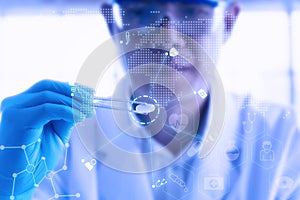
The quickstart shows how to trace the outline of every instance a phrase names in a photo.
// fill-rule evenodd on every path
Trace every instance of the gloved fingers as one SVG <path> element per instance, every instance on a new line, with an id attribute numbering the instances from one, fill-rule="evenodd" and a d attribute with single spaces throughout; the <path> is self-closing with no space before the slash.
<path id="1" fill-rule="evenodd" d="M 70 137 L 71 131 L 70 131 L 74 124 L 69 123 L 62 120 L 58 120 L 56 121 L 51 121 L 51 124 L 46 124 L 52 129 L 51 132 L 54 133 L 55 133 L 56 136 L 59 137 L 63 144 L 65 144 L 69 141 Z M 44 134 L 43 138 L 49 138 L 49 139 L 54 136 L 50 136 L 53 135 L 46 132 L 44 132 Z"/>
<path id="2" fill-rule="evenodd" d="M 80 120 L 81 121 L 85 119 L 86 115 L 78 110 L 79 109 L 74 109 L 68 106 L 64 105 L 56 104 L 46 103 L 37 106 L 28 108 L 22 109 L 22 111 L 26 117 L 24 124 L 25 127 L 28 128 L 35 129 L 39 129 L 48 123 L 52 121 L 62 120 L 72 125 L 73 125 Z M 74 120 L 78 119 L 78 121 Z"/>
<path id="3" fill-rule="evenodd" d="M 92 90 L 87 91 L 84 87 L 78 87 L 75 92 L 72 98 L 70 93 L 69 97 L 62 94 L 46 90 L 36 93 L 22 93 L 18 95 L 11 97 L 6 98 L 2 103 L 1 110 L 4 110 L 10 108 L 21 108 L 32 107 L 47 103 L 57 104 L 69 106 L 79 110 L 83 113 L 88 117 L 92 116 L 93 112 L 93 102 L 92 104 L 93 95 Z"/>
<path id="4" fill-rule="evenodd" d="M 49 91 L 41 91 L 43 92 L 35 93 L 24 93 L 11 97 L 8 98 L 4 100 L 2 105 L 2 109 L 15 108 L 25 108 L 37 106 L 42 104 L 47 103 L 57 104 L 64 105 L 75 108 L 75 109 L 79 109 L 84 105 L 81 105 L 85 102 L 80 102 L 77 100 L 73 99 L 70 97 L 64 96 L 64 95 Z M 85 105 L 83 106 L 87 106 L 89 105 Z"/>
<path id="5" fill-rule="evenodd" d="M 71 85 L 70 84 L 56 81 L 48 80 L 42 80 L 34 85 L 26 91 L 24 92 L 27 93 L 35 93 L 47 90 L 53 92 L 62 94 L 69 97 L 69 96 L 73 96 L 73 98 L 81 100 L 83 99 L 86 100 L 90 100 L 94 93 L 94 89 L 81 85 L 77 84 Z"/>
<path id="6" fill-rule="evenodd" d="M 17 109 L 13 107 L 6 109 L 2 112 L 1 130 L 0 139 L 2 143 L 9 146 L 13 146 L 23 144 L 27 144 L 34 141 L 38 138 L 46 131 L 45 127 L 50 124 L 54 129 L 50 131 L 57 133 L 57 129 L 62 132 L 59 134 L 68 134 L 70 128 L 71 128 L 76 124 L 74 123 L 82 121 L 85 119 L 86 115 L 77 109 L 73 109 L 69 106 L 56 104 L 47 103 L 36 106 L 27 108 Z M 33 135 L 29 136 L 25 133 L 36 133 Z M 61 121 L 58 123 L 56 122 Z"/>
<path id="7" fill-rule="evenodd" d="M 71 86 L 67 83 L 60 82 L 51 80 L 44 80 L 40 81 L 35 84 L 27 90 L 26 89 L 25 93 L 34 93 L 41 92 L 46 90 L 51 91 L 53 92 L 62 94 L 66 96 L 70 96 L 72 92 L 71 91 Z"/>
<path id="8" fill-rule="evenodd" d="M 88 114 L 92 109 L 91 109 L 93 101 L 94 91 L 94 89 L 81 85 L 80 85 L 76 83 L 72 85 L 67 83 L 65 83 L 49 80 L 44 80 L 37 83 L 30 88 L 24 93 L 35 93 L 45 91 L 45 90 L 54 92 L 55 93 L 59 93 L 68 97 L 72 97 L 73 99 L 78 101 L 84 105 L 82 107 L 84 112 Z M 87 105 L 91 105 L 90 107 Z"/>
<path id="9" fill-rule="evenodd" d="M 20 108 L 32 107 L 46 103 L 50 103 L 57 104 L 66 105 L 71 107 L 74 106 L 75 108 L 79 108 L 80 104 L 81 103 L 74 99 L 73 103 L 71 98 L 61 94 L 50 91 L 41 91 L 43 92 L 35 93 L 24 93 L 11 97 L 10 97 L 3 101 L 3 108 L 13 107 Z"/>

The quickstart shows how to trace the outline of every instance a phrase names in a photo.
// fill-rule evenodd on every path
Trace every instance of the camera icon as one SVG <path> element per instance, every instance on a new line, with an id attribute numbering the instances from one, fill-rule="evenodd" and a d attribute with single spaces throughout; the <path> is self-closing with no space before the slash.
<path id="1" fill-rule="evenodd" d="M 224 190 L 224 178 L 222 177 L 204 177 L 204 190 L 219 191 Z"/>
<path id="2" fill-rule="evenodd" d="M 208 95 L 205 90 L 201 89 L 197 92 L 202 99 L 205 99 Z"/>

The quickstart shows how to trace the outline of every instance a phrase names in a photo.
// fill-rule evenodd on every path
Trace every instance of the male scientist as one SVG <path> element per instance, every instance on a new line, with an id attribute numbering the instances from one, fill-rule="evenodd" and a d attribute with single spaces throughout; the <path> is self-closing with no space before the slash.
<path id="1" fill-rule="evenodd" d="M 116 0 L 112 3 L 103 5 L 102 12 L 114 42 L 120 52 L 125 48 L 133 47 L 124 53 L 122 61 L 126 74 L 116 86 L 112 101 L 127 100 L 132 105 L 128 111 L 108 109 L 122 104 L 115 103 L 99 105 L 92 100 L 94 90 L 84 86 L 84 81 L 78 85 L 46 80 L 37 83 L 23 93 L 4 99 L 1 105 L 0 142 L 0 200 L 23 199 L 64 199 L 105 200 L 143 199 L 147 200 L 212 199 L 246 200 L 299 199 L 300 139 L 293 110 L 255 101 L 250 97 L 241 97 L 227 94 L 222 99 L 222 90 L 215 89 L 218 78 L 208 79 L 215 74 L 210 67 L 204 68 L 205 63 L 215 63 L 221 44 L 225 43 L 232 30 L 240 9 L 238 3 L 233 0 L 143 0 Z M 111 48 L 99 56 L 109 57 Z M 90 109 L 92 101 L 97 108 Z M 200 58 L 206 62 L 194 62 Z M 197 49 L 197 45 L 201 45 L 201 50 Z"/>

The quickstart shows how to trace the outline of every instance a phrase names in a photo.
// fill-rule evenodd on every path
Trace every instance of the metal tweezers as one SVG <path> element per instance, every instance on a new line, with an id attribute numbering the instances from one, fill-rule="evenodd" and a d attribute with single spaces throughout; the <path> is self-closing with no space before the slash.
<path id="1" fill-rule="evenodd" d="M 156 105 L 155 104 L 137 101 L 133 101 L 129 100 L 130 101 L 116 99 L 99 97 L 94 97 L 93 100 L 93 104 L 95 108 L 103 108 L 117 110 L 125 111 L 134 113 L 138 114 L 147 115 L 152 112 L 156 109 Z M 129 108 L 128 104 L 134 105 L 135 103 L 135 109 L 133 109 L 131 105 Z M 120 104 L 119 106 L 113 105 L 115 104 Z"/>

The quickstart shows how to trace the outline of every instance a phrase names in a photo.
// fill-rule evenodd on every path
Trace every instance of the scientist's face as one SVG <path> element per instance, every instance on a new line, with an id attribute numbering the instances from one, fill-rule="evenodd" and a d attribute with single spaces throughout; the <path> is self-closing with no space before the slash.
<path id="1" fill-rule="evenodd" d="M 225 42 L 233 27 L 234 21 L 238 12 L 238 7 L 235 3 L 230 6 L 221 4 L 220 7 L 215 8 L 207 4 L 198 4 L 174 2 L 163 2 L 155 1 L 126 1 L 120 4 L 108 5 L 103 6 L 102 12 L 106 20 L 109 30 L 112 35 L 133 29 L 144 27 L 161 27 L 174 30 L 192 39 L 201 45 L 208 55 L 214 59 L 218 53 L 220 46 Z M 165 52 L 159 49 L 142 49 L 135 52 L 131 52 L 126 55 L 124 65 L 126 69 L 133 69 L 138 66 L 151 63 L 162 64 L 172 68 L 179 72 L 189 83 L 195 92 L 200 90 L 209 91 L 198 70 L 192 64 L 181 57 L 177 56 L 173 57 L 169 56 L 166 60 L 165 54 L 170 55 L 171 52 Z M 148 91 L 153 91 L 149 95 L 154 97 L 159 103 L 164 102 L 164 99 L 168 98 L 172 99 L 172 96 L 166 96 L 171 92 L 166 88 L 158 87 L 154 88 L 153 85 L 144 85 L 134 96 L 144 95 Z M 173 118 L 181 112 L 179 102 L 170 100 L 166 106 L 168 111 L 168 123 L 172 124 Z M 175 48 L 185 49 L 191 55 L 198 55 L 199 52 L 195 52 L 195 49 L 190 49 L 186 42 L 175 37 L 171 37 L 168 41 Z M 164 143 L 168 143 L 176 133 L 169 130 L 163 129 L 160 133 L 154 136 Z M 203 104 L 199 96 L 199 110 L 193 110 L 193 112 L 199 113 Z M 180 85 L 175 88 L 179 91 L 184 89 Z M 115 43 L 119 46 L 119 40 Z M 163 133 L 165 130 L 166 134 Z"/>
<path id="2" fill-rule="evenodd" d="M 198 42 L 213 60 L 215 62 L 221 46 L 227 39 L 231 32 L 237 15 L 238 15 L 239 9 L 238 5 L 235 3 L 228 5 L 220 3 L 216 8 L 208 4 L 203 4 L 172 2 L 167 2 L 155 0 L 153 1 L 124 1 L 123 3 L 103 6 L 106 11 L 102 12 L 105 18 L 111 34 L 113 35 L 125 31 L 132 29 L 144 27 L 161 27 L 174 30 L 191 38 Z M 151 50 L 154 53 L 161 52 L 161 63 L 167 64 L 178 71 L 179 71 L 194 85 L 200 84 L 201 78 L 197 73 L 195 67 L 188 63 L 177 57 L 172 58 L 172 61 L 165 61 L 163 55 L 165 52 Z M 188 47 L 187 47 L 184 41 L 181 41 L 176 38 L 171 38 L 170 42 L 176 47 L 190 51 L 190 55 L 198 53 Z M 139 60 L 142 63 L 150 63 L 152 58 L 139 56 Z M 129 66 L 125 63 L 125 68 L 130 68 L 135 66 Z M 111 12 L 107 12 L 110 8 Z M 147 62 L 143 62 L 143 60 L 147 60 Z"/>

